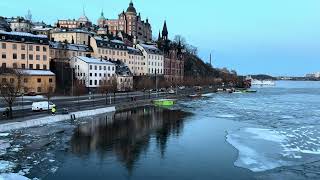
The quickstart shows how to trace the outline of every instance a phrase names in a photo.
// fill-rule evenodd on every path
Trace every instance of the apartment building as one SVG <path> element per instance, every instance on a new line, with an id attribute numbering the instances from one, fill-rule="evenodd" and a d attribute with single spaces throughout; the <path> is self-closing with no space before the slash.
<path id="1" fill-rule="evenodd" d="M 50 66 L 49 57 L 49 41 L 47 37 L 42 35 L 34 35 L 29 33 L 19 32 L 10 32 L 0 31 L 0 63 L 2 68 L 6 68 L 18 70 L 21 70 L 26 77 L 24 90 L 28 90 L 25 93 L 29 92 L 44 93 L 48 92 L 49 88 L 55 90 L 55 75 L 49 70 Z M 5 81 L 6 77 L 2 76 L 2 81 Z"/>
<path id="2" fill-rule="evenodd" d="M 138 49 L 133 47 L 127 47 L 128 51 L 127 65 L 135 77 L 136 76 L 143 76 L 148 74 L 147 62 L 146 62 L 142 52 Z"/>
<path id="3" fill-rule="evenodd" d="M 141 50 L 145 59 L 144 60 L 146 63 L 147 67 L 147 71 L 148 75 L 163 75 L 164 73 L 164 56 L 162 52 L 154 45 L 143 44 L 139 44 L 138 43 L 137 48 Z"/>

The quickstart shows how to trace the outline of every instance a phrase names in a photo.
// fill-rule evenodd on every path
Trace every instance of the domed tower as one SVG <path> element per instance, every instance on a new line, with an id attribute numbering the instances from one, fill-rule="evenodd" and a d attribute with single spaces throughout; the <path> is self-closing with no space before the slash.
<path id="1" fill-rule="evenodd" d="M 136 35 L 137 25 L 136 26 L 137 22 L 137 13 L 133 3 L 132 0 L 131 0 L 129 4 L 129 8 L 128 6 L 126 13 L 124 14 L 126 14 L 127 26 L 127 34 L 132 35 L 130 36 L 134 36 Z"/>
<path id="2" fill-rule="evenodd" d="M 98 23 L 99 27 L 104 28 L 105 26 L 105 22 L 106 18 L 104 17 L 104 13 L 102 9 L 101 14 L 100 18 L 99 16 Z"/>

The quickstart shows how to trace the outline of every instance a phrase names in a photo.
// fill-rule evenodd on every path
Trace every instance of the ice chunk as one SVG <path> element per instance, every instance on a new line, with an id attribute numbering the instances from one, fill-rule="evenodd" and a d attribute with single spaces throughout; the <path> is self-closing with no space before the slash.
<path id="1" fill-rule="evenodd" d="M 9 133 L 0 133 L 0 137 L 6 137 L 10 135 Z"/>
<path id="2" fill-rule="evenodd" d="M 0 174 L 0 180 L 29 180 L 29 178 L 23 176 L 18 174 L 12 173 L 8 173 L 4 174 Z"/>
<path id="3" fill-rule="evenodd" d="M 11 162 L 2 160 L 0 160 L 0 173 L 4 173 L 9 171 L 12 170 L 15 166 L 15 164 Z"/>

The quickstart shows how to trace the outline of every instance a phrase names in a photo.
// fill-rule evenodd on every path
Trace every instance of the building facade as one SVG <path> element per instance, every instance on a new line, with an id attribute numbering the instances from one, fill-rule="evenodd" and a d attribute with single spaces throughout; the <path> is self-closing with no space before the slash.
<path id="1" fill-rule="evenodd" d="M 111 83 L 112 78 L 116 78 L 116 65 L 108 61 L 101 59 L 91 58 L 80 56 L 76 56 L 78 57 L 73 57 L 70 62 L 72 68 L 74 69 L 74 73 L 77 79 L 88 88 L 97 88 L 102 86 L 108 83 Z"/>
<path id="2" fill-rule="evenodd" d="M 147 74 L 150 75 L 164 75 L 164 58 L 163 54 L 155 45 L 139 44 L 136 47 L 142 51 L 147 68 Z"/>
<path id="3" fill-rule="evenodd" d="M 132 1 L 131 1 L 125 13 L 124 11 L 118 15 L 118 19 L 110 19 L 110 20 L 105 18 L 102 11 L 101 17 L 98 20 L 98 25 L 101 27 L 108 27 L 109 32 L 113 34 L 113 35 L 117 35 L 118 32 L 123 32 L 133 37 L 136 37 L 138 41 L 143 42 L 148 42 L 152 41 L 152 29 L 148 19 L 144 20 L 143 21 L 140 14 L 141 13 L 137 14 L 136 10 Z"/>
<path id="4" fill-rule="evenodd" d="M 31 32 L 32 25 L 31 21 L 24 19 L 26 18 L 20 17 L 16 17 L 14 18 L 8 18 L 7 20 L 10 25 L 10 27 L 12 31 L 21 32 Z"/>
<path id="5" fill-rule="evenodd" d="M 50 66 L 49 57 L 49 41 L 47 37 L 42 35 L 35 35 L 27 33 L 17 32 L 0 32 L 0 63 L 2 68 L 6 68 L 19 70 L 20 69 L 27 78 L 26 82 L 25 84 L 29 87 L 25 87 L 25 93 L 32 92 L 39 93 L 39 94 L 48 92 L 49 88 L 55 89 L 55 75 L 49 70 Z M 3 80 L 7 77 L 3 77 L 2 76 Z"/>
<path id="6" fill-rule="evenodd" d="M 58 20 L 58 22 L 54 25 L 58 28 L 67 29 L 75 29 L 88 28 L 92 27 L 92 23 L 85 14 L 85 12 L 83 12 L 83 14 L 78 20 L 74 19 L 62 20 Z"/>
<path id="7" fill-rule="evenodd" d="M 148 74 L 147 62 L 146 62 L 142 52 L 139 49 L 131 47 L 127 47 L 128 49 L 128 53 L 127 64 L 129 68 L 135 77 L 136 76 L 143 76 Z"/>
<path id="8" fill-rule="evenodd" d="M 90 45 L 90 38 L 93 34 L 91 32 L 79 29 L 69 29 L 71 30 L 65 29 L 54 29 L 56 30 L 52 30 L 51 33 L 50 38 L 51 36 L 51 41 L 62 42 L 66 42 L 71 44 L 75 44 Z"/>
<path id="9" fill-rule="evenodd" d="M 128 50 L 127 52 L 127 47 L 122 41 L 116 40 L 110 40 L 107 38 L 96 37 L 92 37 L 90 40 L 90 47 L 91 45 L 93 51 L 92 56 L 97 58 L 101 58 L 114 61 L 119 60 L 125 63 L 127 62 L 127 56 Z"/>

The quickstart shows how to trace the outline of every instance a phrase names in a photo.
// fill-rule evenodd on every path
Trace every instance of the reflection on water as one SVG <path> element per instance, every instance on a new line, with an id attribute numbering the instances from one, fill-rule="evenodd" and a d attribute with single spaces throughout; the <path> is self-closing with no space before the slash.
<path id="1" fill-rule="evenodd" d="M 183 119 L 189 114 L 178 110 L 170 110 L 153 107 L 145 107 L 127 111 L 119 112 L 112 116 L 101 117 L 80 125 L 76 128 L 72 137 L 70 151 L 77 156 L 86 156 L 93 152 L 97 153 L 99 157 L 104 158 L 107 154 L 112 153 L 122 162 L 129 171 L 131 171 L 136 161 L 138 160 L 141 153 L 147 150 L 150 142 L 150 138 L 155 138 L 157 146 L 163 157 L 166 149 L 168 138 L 170 136 L 179 136 L 183 128 Z"/>

